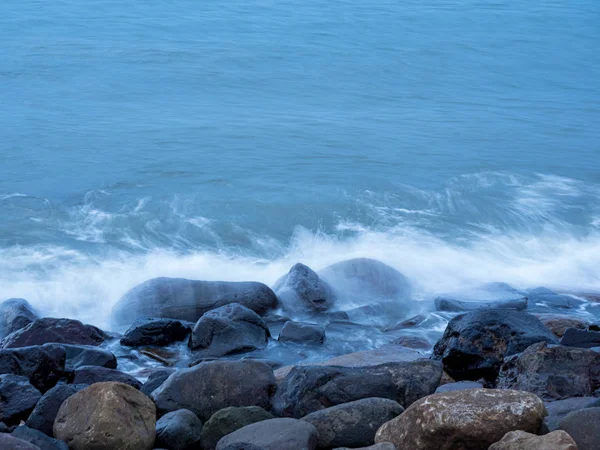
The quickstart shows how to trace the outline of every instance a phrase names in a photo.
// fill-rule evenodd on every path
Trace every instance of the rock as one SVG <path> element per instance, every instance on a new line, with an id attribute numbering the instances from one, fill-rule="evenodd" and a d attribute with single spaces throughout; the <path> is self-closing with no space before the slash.
<path id="1" fill-rule="evenodd" d="M 166 366 L 172 366 L 176 364 L 179 360 L 181 356 L 178 350 L 170 350 L 166 347 L 143 347 L 138 349 L 139 353 L 161 363 Z"/>
<path id="2" fill-rule="evenodd" d="M 248 425 L 226 436 L 219 441 L 216 448 L 218 450 L 274 450 L 293 449 L 312 450 L 316 449 L 318 434 L 316 428 L 311 424 L 305 421 L 287 418 L 279 418 L 259 422 Z"/>
<path id="3" fill-rule="evenodd" d="M 237 303 L 233 303 L 213 310 L 204 314 L 195 325 L 189 340 L 189 347 L 201 356 L 220 356 L 256 350 L 266 346 L 270 334 L 266 323 L 253 311 Z"/>
<path id="4" fill-rule="evenodd" d="M 504 436 L 502 440 L 490 446 L 488 450 L 578 450 L 577 446 L 571 437 L 565 431 L 555 431 L 543 436 L 539 436 L 522 431 L 511 431 Z"/>
<path id="5" fill-rule="evenodd" d="M 393 444 L 389 443 L 381 443 L 370 446 L 358 448 L 350 449 L 345 447 L 343 448 L 339 448 L 333 450 L 397 450 L 397 449 Z"/>
<path id="6" fill-rule="evenodd" d="M 84 325 L 80 321 L 69 319 L 47 318 L 43 318 L 34 321 L 25 327 L 6 336 L 0 343 L 1 348 L 13 348 L 40 345 L 50 343 L 88 345 L 100 345 L 105 339 L 105 335 L 103 331 L 91 325 Z"/>
<path id="7" fill-rule="evenodd" d="M 577 444 L 578 450 L 598 450 L 600 447 L 600 408 L 587 408 L 568 414 L 560 423 L 559 428 L 567 432 Z"/>
<path id="8" fill-rule="evenodd" d="M 39 447 L 42 450 L 69 450 L 67 445 L 65 442 L 54 439 L 37 430 L 30 428 L 25 425 L 21 425 L 14 430 L 11 434 L 14 437 L 35 445 Z"/>
<path id="9" fill-rule="evenodd" d="M 532 392 L 545 400 L 557 400 L 571 397 L 592 396 L 600 386 L 600 355 L 592 350 L 560 346 L 548 346 L 545 342 L 540 342 L 529 347 L 522 353 L 506 359 L 501 369 L 497 384 L 499 388 L 520 390 Z"/>
<path id="10" fill-rule="evenodd" d="M 546 341 L 553 344 L 557 343 L 555 336 L 535 317 L 526 313 L 507 310 L 483 310 L 459 315 L 450 321 L 442 337 L 435 345 L 432 358 L 442 361 L 445 369 L 452 378 L 458 381 L 463 380 L 478 380 L 482 378 L 491 383 L 495 381 L 504 358 L 523 351 L 532 344 L 542 341 Z"/>
<path id="11" fill-rule="evenodd" d="M 150 396 L 154 390 L 160 386 L 171 374 L 176 371 L 173 369 L 157 369 L 152 372 L 140 390 L 146 395 Z"/>
<path id="12" fill-rule="evenodd" d="M 402 321 L 392 326 L 385 328 L 384 331 L 395 331 L 404 329 L 417 327 L 427 320 L 427 317 L 424 315 L 418 315 L 411 318 Z"/>
<path id="13" fill-rule="evenodd" d="M 191 333 L 191 326 L 179 320 L 163 318 L 159 319 L 139 319 L 126 331 L 123 337 L 120 341 L 121 344 L 127 346 L 142 346 L 147 345 L 166 346 L 178 341 L 182 341 Z"/>
<path id="14" fill-rule="evenodd" d="M 565 317 L 549 316 L 551 317 L 541 317 L 540 319 L 545 326 L 551 330 L 554 335 L 558 337 L 562 337 L 568 328 L 585 329 L 587 325 L 584 321 L 578 319 Z"/>
<path id="15" fill-rule="evenodd" d="M 0 303 L 0 338 L 12 333 L 23 328 L 39 318 L 29 303 L 24 299 L 16 298 L 12 298 Z"/>
<path id="16" fill-rule="evenodd" d="M 259 407 L 252 406 L 246 407 L 231 407 L 225 408 L 215 413 L 205 424 L 202 430 L 201 441 L 202 450 L 214 450 L 221 438 L 234 432 L 241 428 L 254 423 L 275 418 L 272 414 Z"/>
<path id="17" fill-rule="evenodd" d="M 561 345 L 566 346 L 584 348 L 592 348 L 600 346 L 600 332 L 594 331 L 590 331 L 573 328 L 568 328 L 565 332 L 560 342 Z"/>
<path id="18" fill-rule="evenodd" d="M 383 425 L 376 434 L 375 442 L 390 442 L 401 449 L 420 450 L 485 449 L 499 440 L 509 431 L 520 430 L 536 433 L 541 429 L 546 412 L 543 402 L 533 394 L 507 390 L 474 389 L 436 394 L 418 400 L 399 416 Z"/>
<path id="19" fill-rule="evenodd" d="M 8 425 L 13 425 L 18 424 L 22 420 L 26 420 L 29 415 L 34 408 L 41 397 L 41 392 L 31 385 L 27 377 L 10 374 L 0 375 L 0 420 Z"/>
<path id="20" fill-rule="evenodd" d="M 66 352 L 63 346 L 52 344 L 46 344 L 41 346 L 34 346 L 11 349 L 0 349 L 0 374 L 12 374 L 24 376 L 28 378 L 32 385 L 42 392 L 45 392 L 56 384 L 64 373 L 65 369 Z"/>
<path id="21" fill-rule="evenodd" d="M 346 321 L 350 320 L 348 313 L 344 311 L 331 311 L 327 312 L 324 312 L 322 315 L 330 321 Z"/>
<path id="22" fill-rule="evenodd" d="M 68 444 L 70 450 L 152 450 L 155 439 L 156 411 L 154 404 L 149 398 L 137 390 L 126 384 L 114 382 L 100 382 L 92 385 L 68 398 L 60 408 L 54 426 L 54 436 Z"/>
<path id="23" fill-rule="evenodd" d="M 136 320 L 148 317 L 167 318 L 177 319 L 190 322 L 195 322 L 205 313 L 213 309 L 233 303 L 238 303 L 252 310 L 258 314 L 263 314 L 268 310 L 277 306 L 277 299 L 272 290 L 262 283 L 249 282 L 200 281 L 175 278 L 156 278 L 147 281 L 135 287 L 124 295 L 113 308 L 112 317 L 113 322 L 116 326 L 129 325 Z"/>
<path id="24" fill-rule="evenodd" d="M 66 399 L 89 386 L 85 384 L 70 385 L 60 384 L 46 392 L 37 403 L 26 422 L 26 425 L 30 428 L 35 429 L 49 436 L 53 436 L 53 427 L 55 419 L 62 404 Z"/>
<path id="25" fill-rule="evenodd" d="M 155 445 L 171 450 L 192 450 L 199 448 L 202 429 L 202 423 L 194 413 L 188 410 L 182 409 L 165 414 L 156 422 L 156 438 Z"/>
<path id="26" fill-rule="evenodd" d="M 480 389 L 484 387 L 481 383 L 470 381 L 459 381 L 461 382 L 449 383 L 440 386 L 436 389 L 435 393 L 439 393 L 455 391 L 473 389 Z"/>
<path id="27" fill-rule="evenodd" d="M 75 370 L 72 382 L 74 384 L 92 384 L 102 382 L 120 382 L 141 390 L 142 383 L 134 377 L 128 374 L 112 369 L 96 366 L 82 366 Z"/>
<path id="28" fill-rule="evenodd" d="M 512 299 L 489 301 L 464 301 L 452 298 L 444 297 L 437 297 L 434 302 L 437 311 L 458 312 L 475 311 L 489 309 L 505 309 L 521 311 L 525 310 L 527 307 L 527 297 L 521 297 Z"/>
<path id="29" fill-rule="evenodd" d="M 316 427 L 319 435 L 318 448 L 328 448 L 346 446 L 354 448 L 373 444 L 375 435 L 378 429 L 385 423 L 400 415 L 405 410 L 397 402 L 383 398 L 368 398 L 342 404 L 311 413 L 301 419 L 311 423 Z"/>
<path id="30" fill-rule="evenodd" d="M 314 324 L 288 321 L 284 325 L 279 336 L 278 340 L 282 342 L 288 341 L 302 343 L 323 343 L 325 339 L 325 329 L 321 326 Z"/>
<path id="31" fill-rule="evenodd" d="M 577 308 L 586 302 L 575 298 L 569 295 L 564 295 L 558 294 L 544 287 L 540 287 L 529 291 L 528 290 L 527 296 L 529 300 L 530 307 L 539 306 L 543 306 L 552 308 L 567 309 Z"/>
<path id="32" fill-rule="evenodd" d="M 3 450 L 41 450 L 39 446 L 34 445 L 5 433 L 0 433 L 0 448 Z"/>
<path id="33" fill-rule="evenodd" d="M 325 311 L 331 308 L 334 303 L 334 296 L 331 288 L 328 283 L 321 279 L 315 272 L 305 265 L 298 263 L 291 268 L 289 272 L 275 283 L 273 289 L 280 303 L 285 311 L 294 312 L 302 312 Z"/>
<path id="34" fill-rule="evenodd" d="M 392 341 L 392 344 L 401 346 L 409 348 L 424 350 L 428 350 L 432 349 L 432 345 L 427 339 L 415 336 L 402 336 Z"/>
<path id="35" fill-rule="evenodd" d="M 224 408 L 232 406 L 259 406 L 266 409 L 270 409 L 270 400 L 275 387 L 275 380 L 272 369 L 266 363 L 249 360 L 240 361 L 214 361 L 202 363 L 189 369 L 182 369 L 175 372 L 159 387 L 152 393 L 152 397 L 156 404 L 158 411 L 162 414 L 180 409 L 188 409 L 195 413 L 202 421 L 206 421 L 215 413 Z"/>
<path id="36" fill-rule="evenodd" d="M 301 418 L 308 414 L 333 406 L 365 398 L 376 397 L 391 399 L 406 407 L 418 399 L 434 392 L 438 385 L 442 374 L 441 363 L 429 360 L 420 360 L 412 362 L 400 362 L 383 364 L 378 366 L 353 368 L 324 366 L 295 366 L 279 385 L 273 399 L 273 411 L 279 416 Z"/>
<path id="37" fill-rule="evenodd" d="M 66 353 L 65 371 L 70 373 L 82 366 L 98 366 L 112 369 L 116 369 L 117 365 L 117 359 L 115 355 L 109 351 L 94 346 L 61 344 L 61 346 L 65 349 Z"/>
<path id="38" fill-rule="evenodd" d="M 548 415 L 545 419 L 545 426 L 551 431 L 558 429 L 560 421 L 568 414 L 574 411 L 580 410 L 593 405 L 598 399 L 594 397 L 575 397 L 562 400 L 553 401 L 545 403 Z"/>

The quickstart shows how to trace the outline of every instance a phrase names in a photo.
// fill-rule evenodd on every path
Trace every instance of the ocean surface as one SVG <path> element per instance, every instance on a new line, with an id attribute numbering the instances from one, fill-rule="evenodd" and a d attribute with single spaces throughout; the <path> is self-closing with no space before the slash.
<path id="1" fill-rule="evenodd" d="M 111 306 L 132 286 L 156 275 L 216 280 L 256 280 L 271 284 L 298 261 L 317 269 L 344 259 L 361 256 L 380 259 L 404 273 L 416 286 L 414 303 L 446 291 L 502 280 L 520 288 L 543 286 L 570 291 L 600 292 L 600 1 L 533 0 L 525 2 L 454 0 L 361 1 L 267 0 L 182 1 L 126 0 L 0 1 L 0 298 L 24 297 L 48 315 L 74 317 L 105 327 Z"/>

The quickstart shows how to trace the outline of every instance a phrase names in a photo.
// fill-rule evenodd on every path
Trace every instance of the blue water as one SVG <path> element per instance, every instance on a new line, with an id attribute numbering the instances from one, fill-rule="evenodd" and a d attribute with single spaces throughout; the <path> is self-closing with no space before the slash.
<path id="1" fill-rule="evenodd" d="M 595 0 L 513 2 L 456 0 L 360 1 L 130 1 L 88 0 L 26 1 L 4 0 L 0 6 L 0 295 L 26 297 L 49 313 L 78 316 L 99 323 L 124 290 L 151 276 L 166 275 L 214 279 L 255 279 L 271 283 L 299 259 L 316 267 L 358 255 L 379 258 L 408 274 L 425 298 L 440 289 L 500 279 L 525 287 L 544 283 L 568 289 L 600 290 L 600 3 Z"/>

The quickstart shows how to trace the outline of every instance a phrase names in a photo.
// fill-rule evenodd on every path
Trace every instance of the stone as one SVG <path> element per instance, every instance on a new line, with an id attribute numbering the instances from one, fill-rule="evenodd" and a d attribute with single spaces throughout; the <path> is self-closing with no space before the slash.
<path id="1" fill-rule="evenodd" d="M 239 429 L 221 439 L 217 445 L 216 450 L 274 450 L 293 449 L 312 450 L 316 449 L 318 437 L 318 433 L 315 427 L 311 424 L 305 421 L 287 418 L 277 418 L 251 424 Z"/>
<path id="2" fill-rule="evenodd" d="M 484 379 L 490 383 L 495 382 L 501 365 L 505 357 L 521 352 L 531 345 L 538 342 L 543 341 L 554 344 L 558 343 L 556 337 L 535 317 L 527 313 L 508 310 L 483 310 L 458 315 L 449 322 L 443 335 L 435 345 L 432 358 L 442 361 L 446 371 L 455 381 Z"/>
<path id="3" fill-rule="evenodd" d="M 7 335 L 23 328 L 39 318 L 32 307 L 27 300 L 18 298 L 12 298 L 0 303 L 0 339 Z"/>
<path id="4" fill-rule="evenodd" d="M 300 418 L 325 408 L 366 398 L 379 397 L 393 400 L 406 407 L 420 398 L 433 393 L 439 384 L 442 374 L 442 367 L 439 362 L 424 359 L 416 361 L 388 363 L 377 366 L 352 368 L 329 366 L 295 366 L 279 385 L 273 399 L 273 412 L 279 416 Z"/>
<path id="5" fill-rule="evenodd" d="M 560 422 L 559 427 L 570 435 L 577 445 L 578 450 L 598 450 L 600 447 L 600 408 L 588 408 L 573 412 L 569 414 Z"/>
<path id="6" fill-rule="evenodd" d="M 484 301 L 468 301 L 445 297 L 438 297 L 434 300 L 435 306 L 437 311 L 456 312 L 461 312 L 482 310 L 489 309 L 507 309 L 511 310 L 522 311 L 526 309 L 528 300 L 527 297 L 522 297 L 504 300 Z"/>
<path id="7" fill-rule="evenodd" d="M 319 433 L 318 448 L 328 448 L 346 446 L 354 448 L 373 444 L 376 432 L 382 425 L 400 415 L 405 410 L 397 402 L 383 398 L 367 398 L 323 409 L 307 415 L 301 419 L 312 423 Z"/>
<path id="8" fill-rule="evenodd" d="M 527 292 L 530 307 L 540 306 L 552 308 L 565 309 L 570 309 L 577 308 L 586 302 L 575 298 L 569 295 L 564 295 L 558 294 L 544 287 L 538 287 L 540 288 L 533 289 Z"/>
<path id="9" fill-rule="evenodd" d="M 431 350 L 433 346 L 427 339 L 421 337 L 415 336 L 402 336 L 392 341 L 392 344 L 414 349 L 423 350 Z"/>
<path id="10" fill-rule="evenodd" d="M 238 303 L 252 310 L 258 314 L 262 314 L 277 306 L 277 298 L 271 289 L 262 283 L 250 282 L 201 281 L 176 278 L 156 278 L 147 281 L 133 288 L 122 297 L 113 308 L 112 315 L 112 321 L 115 326 L 131 325 L 135 320 L 149 317 L 177 319 L 194 323 L 205 313 L 213 309 L 233 303 Z"/>
<path id="11" fill-rule="evenodd" d="M 10 349 L 0 349 L 0 374 L 12 374 L 24 376 L 28 378 L 32 385 L 42 392 L 45 392 L 56 384 L 63 375 L 65 370 L 66 353 L 63 346 L 54 344 L 45 344 L 40 346 L 34 346 Z"/>
<path id="12" fill-rule="evenodd" d="M 152 319 L 139 319 L 126 331 L 120 342 L 122 345 L 135 347 L 149 345 L 166 346 L 178 341 L 183 341 L 191 333 L 191 326 L 179 320 L 164 318 L 156 318 Z"/>
<path id="13" fill-rule="evenodd" d="M 388 332 L 390 331 L 394 331 L 417 327 L 422 324 L 427 320 L 427 316 L 423 315 L 418 315 L 399 322 L 394 325 L 384 328 L 384 331 Z"/>
<path id="14" fill-rule="evenodd" d="M 585 329 L 587 325 L 587 323 L 579 319 L 566 317 L 549 316 L 551 317 L 541 317 L 540 319 L 543 324 L 552 331 L 553 334 L 558 337 L 562 337 L 568 328 Z"/>
<path id="15" fill-rule="evenodd" d="M 488 450 L 579 450 L 573 439 L 564 431 L 555 431 L 543 436 L 540 436 L 522 431 L 511 431 L 504 436 L 500 441 L 490 446 Z"/>
<path id="16" fill-rule="evenodd" d="M 22 420 L 26 420 L 31 412 L 34 408 L 41 397 L 41 392 L 30 384 L 28 377 L 10 374 L 4 374 L 0 376 L 0 421 L 8 425 L 16 425 Z"/>
<path id="17" fill-rule="evenodd" d="M 72 382 L 74 384 L 92 384 L 102 382 L 120 382 L 131 386 L 137 389 L 141 389 L 142 383 L 134 377 L 130 375 L 120 371 L 103 367 L 95 366 L 82 366 L 75 370 Z"/>
<path id="18" fill-rule="evenodd" d="M 371 446 L 358 448 L 350 449 L 345 447 L 341 447 L 333 450 L 397 450 L 397 449 L 393 444 L 389 443 L 378 443 L 380 444 L 375 444 Z"/>
<path id="19" fill-rule="evenodd" d="M 155 369 L 150 375 L 140 390 L 146 395 L 150 396 L 154 390 L 160 386 L 171 374 L 176 371 L 173 369 Z"/>
<path id="20" fill-rule="evenodd" d="M 100 382 L 92 385 L 67 398 L 60 408 L 54 426 L 54 436 L 68 444 L 70 450 L 152 450 L 155 439 L 156 429 L 156 408 L 150 399 L 139 391 L 126 384 L 115 382 Z"/>
<path id="21" fill-rule="evenodd" d="M 103 331 L 91 325 L 84 325 L 79 321 L 71 319 L 51 318 L 43 318 L 36 320 L 23 328 L 6 336 L 0 343 L 0 347 L 5 348 L 11 348 L 24 347 L 49 343 L 86 345 L 99 345 L 104 341 L 106 336 Z"/>
<path id="22" fill-rule="evenodd" d="M 288 273 L 277 281 L 273 287 L 273 290 L 277 296 L 280 304 L 286 312 L 304 312 L 325 311 L 329 309 L 333 306 L 335 298 L 332 290 L 328 283 L 323 280 L 311 269 L 307 266 L 299 263 L 292 267 Z"/>
<path id="23" fill-rule="evenodd" d="M 221 409 L 232 406 L 259 406 L 266 409 L 270 409 L 271 397 L 275 388 L 275 380 L 272 369 L 266 363 L 249 360 L 240 361 L 215 361 L 205 362 L 190 368 L 178 370 L 151 394 L 160 414 L 181 409 L 188 409 L 193 412 L 204 422 Z"/>
<path id="24" fill-rule="evenodd" d="M 199 448 L 202 429 L 202 423 L 194 413 L 185 409 L 181 409 L 166 414 L 157 421 L 156 426 L 156 436 L 155 445 L 171 450 L 194 450 Z"/>
<path id="25" fill-rule="evenodd" d="M 288 321 L 284 325 L 279 336 L 278 341 L 283 342 L 288 341 L 302 343 L 323 343 L 325 339 L 325 330 L 322 326 L 314 324 Z"/>
<path id="26" fill-rule="evenodd" d="M 566 346 L 584 348 L 592 348 L 600 346 L 600 332 L 594 331 L 582 330 L 574 328 L 568 328 L 565 332 L 560 342 L 561 345 Z"/>
<path id="27" fill-rule="evenodd" d="M 545 426 L 551 431 L 558 429 L 560 421 L 568 414 L 574 411 L 580 410 L 593 405 L 598 399 L 594 397 L 574 397 L 560 400 L 545 402 L 548 415 L 545 419 Z"/>
<path id="28" fill-rule="evenodd" d="M 404 413 L 383 425 L 378 431 L 375 438 L 375 443 L 390 442 L 401 449 L 420 450 L 446 450 L 463 449 L 467 450 L 486 449 L 503 438 L 506 433 L 517 430 L 535 433 L 540 431 L 546 411 L 543 402 L 533 394 L 509 390 L 473 389 L 435 394 L 421 399 L 412 404 Z"/>
<path id="29" fill-rule="evenodd" d="M 38 446 L 14 437 L 9 434 L 5 433 L 0 433 L 0 449 L 5 450 L 42 450 Z"/>
<path id="30" fill-rule="evenodd" d="M 213 356 L 217 357 L 232 354 L 246 352 L 264 348 L 270 335 L 267 325 L 258 314 L 238 303 L 233 303 L 205 313 L 194 326 L 189 341 L 189 347 L 194 350 L 196 355 L 202 357 Z"/>
<path id="31" fill-rule="evenodd" d="M 217 411 L 203 426 L 201 438 L 201 446 L 203 450 L 214 450 L 221 438 L 234 432 L 241 428 L 254 423 L 275 418 L 272 414 L 259 407 L 252 406 L 246 407 L 230 407 Z"/>
<path id="32" fill-rule="evenodd" d="M 115 355 L 109 351 L 94 346 L 80 345 L 60 344 L 66 350 L 65 372 L 70 373 L 83 366 L 97 366 L 112 369 L 117 369 L 117 359 Z"/>
<path id="33" fill-rule="evenodd" d="M 481 383 L 470 381 L 459 381 L 461 382 L 449 383 L 440 386 L 436 389 L 435 393 L 439 393 L 455 391 L 473 389 L 480 389 L 484 387 Z"/>
<path id="34" fill-rule="evenodd" d="M 11 434 L 14 437 L 38 446 L 42 450 L 69 450 L 67 445 L 65 442 L 54 439 L 39 431 L 28 427 L 25 425 L 21 425 L 14 430 Z"/>

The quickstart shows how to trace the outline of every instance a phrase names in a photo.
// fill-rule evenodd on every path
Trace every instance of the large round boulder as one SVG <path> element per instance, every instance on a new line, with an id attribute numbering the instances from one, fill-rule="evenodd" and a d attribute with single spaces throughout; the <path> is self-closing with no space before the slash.
<path id="1" fill-rule="evenodd" d="M 0 349 L 0 374 L 6 374 L 8 373 L 27 377 L 33 386 L 42 392 L 44 392 L 56 385 L 65 372 L 66 356 L 66 352 L 64 346 L 53 344 L 45 344 L 40 346 L 34 346 L 10 349 Z"/>
<path id="2" fill-rule="evenodd" d="M 43 318 L 37 320 L 5 337 L 0 343 L 1 348 L 13 348 L 40 345 L 47 343 L 57 343 L 87 345 L 99 345 L 105 340 L 106 336 L 104 332 L 96 327 L 91 325 L 86 325 L 77 320 L 58 318 Z"/>
<path id="3" fill-rule="evenodd" d="M 165 414 L 156 422 L 156 435 L 155 446 L 170 450 L 195 450 L 199 448 L 202 429 L 202 423 L 194 413 L 188 410 L 182 409 Z"/>
<path id="4" fill-rule="evenodd" d="M 60 384 L 46 392 L 37 403 L 26 422 L 26 425 L 30 428 L 38 430 L 49 436 L 53 436 L 53 427 L 56 417 L 61 406 L 64 401 L 76 393 L 88 387 L 86 384 L 78 384 L 74 385 Z"/>
<path id="5" fill-rule="evenodd" d="M 579 450 L 573 439 L 564 431 L 555 431 L 546 435 L 540 436 L 522 431 L 511 431 L 504 436 L 502 440 L 490 446 L 488 450 Z"/>
<path id="6" fill-rule="evenodd" d="M 22 420 L 26 420 L 40 399 L 42 394 L 34 387 L 30 384 L 29 379 L 23 376 L 8 374 L 4 374 L 0 376 L 0 421 L 8 425 L 16 425 Z"/>
<path id="7" fill-rule="evenodd" d="M 312 450 L 316 449 L 318 437 L 318 433 L 315 427 L 311 424 L 305 421 L 287 418 L 279 418 L 259 422 L 246 426 L 226 436 L 219 441 L 216 448 L 218 450 L 274 450 L 293 449 Z"/>
<path id="8" fill-rule="evenodd" d="M 178 341 L 182 341 L 191 333 L 191 328 L 188 324 L 178 320 L 163 318 L 157 319 L 139 319 L 126 331 L 120 341 L 122 345 L 135 347 L 147 345 L 166 346 Z"/>
<path id="9" fill-rule="evenodd" d="M 308 266 L 298 263 L 291 268 L 289 272 L 277 281 L 273 287 L 273 289 L 281 305 L 285 311 L 292 312 L 317 312 L 329 310 L 334 302 L 334 296 L 331 288 L 328 283 L 323 280 L 311 269 Z"/>
<path id="10" fill-rule="evenodd" d="M 559 428 L 567 432 L 577 444 L 578 450 L 596 450 L 600 449 L 600 407 L 588 408 L 573 412 L 567 415 L 559 424 Z"/>
<path id="11" fill-rule="evenodd" d="M 7 335 L 28 325 L 39 318 L 27 300 L 18 298 L 12 298 L 0 303 L 0 339 Z"/>
<path id="12" fill-rule="evenodd" d="M 231 407 L 225 408 L 215 413 L 203 426 L 201 438 L 201 446 L 203 450 L 214 450 L 219 440 L 225 436 L 230 434 L 239 429 L 251 424 L 258 422 L 275 418 L 273 415 L 262 408 L 255 406 L 249 406 L 247 407 Z"/>

